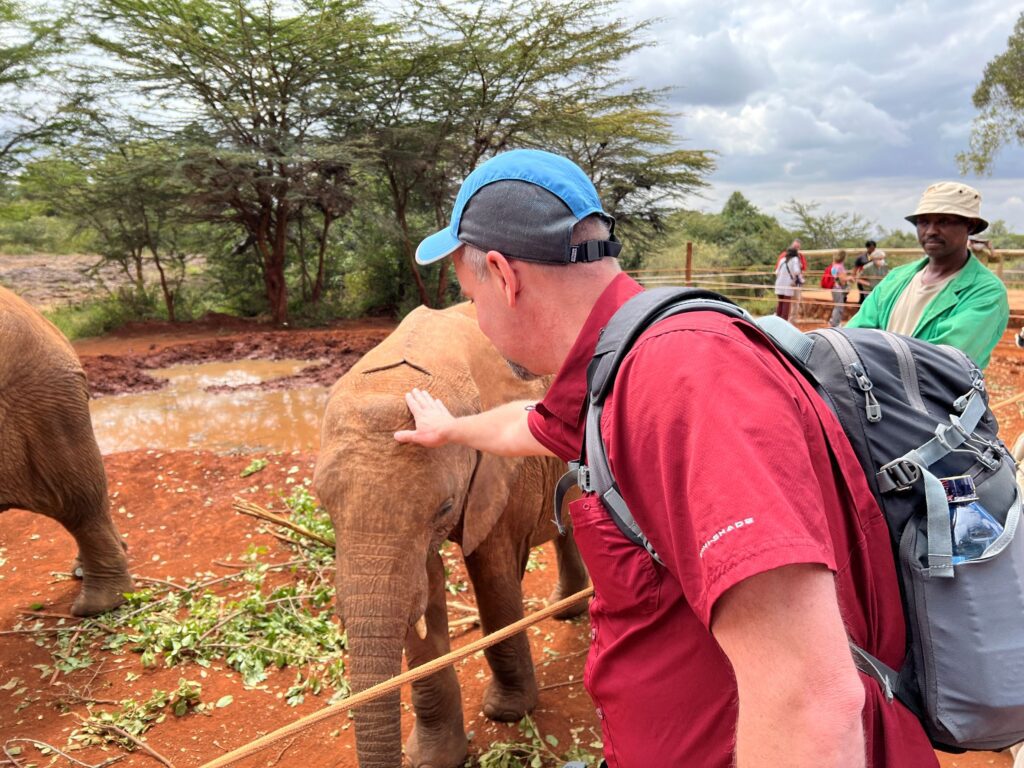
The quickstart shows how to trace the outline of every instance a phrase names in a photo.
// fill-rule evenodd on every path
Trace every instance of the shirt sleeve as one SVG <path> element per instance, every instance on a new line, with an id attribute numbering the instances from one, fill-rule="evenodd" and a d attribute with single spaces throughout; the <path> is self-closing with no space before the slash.
<path id="1" fill-rule="evenodd" d="M 545 447 L 564 461 L 573 461 L 579 457 L 582 438 L 582 429 L 574 429 L 567 425 L 550 411 L 541 401 L 527 414 L 527 423 L 533 437 Z"/>
<path id="2" fill-rule="evenodd" d="M 714 602 L 729 588 L 754 575 L 789 564 L 816 563 L 836 569 L 817 469 L 831 477 L 831 465 L 816 416 L 799 386 L 784 377 L 793 376 L 771 353 L 758 349 L 755 341 L 705 331 L 679 330 L 645 340 L 625 360 L 615 385 L 608 436 L 609 458 L 625 501 L 668 568 L 679 580 L 698 617 L 709 629 Z M 812 456 L 807 437 L 812 429 L 818 429 L 817 444 L 822 453 Z"/>

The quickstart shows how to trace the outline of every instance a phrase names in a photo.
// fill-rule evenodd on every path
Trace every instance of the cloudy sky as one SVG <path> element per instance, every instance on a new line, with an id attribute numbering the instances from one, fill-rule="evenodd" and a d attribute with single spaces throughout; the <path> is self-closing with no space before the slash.
<path id="1" fill-rule="evenodd" d="M 729 194 L 737 188 L 763 210 L 786 220 L 781 207 L 790 198 L 821 203 L 821 210 L 856 212 L 886 228 L 911 228 L 901 218 L 912 211 L 924 187 L 936 180 L 959 179 L 955 156 L 967 147 L 975 110 L 970 99 L 987 62 L 1007 48 L 1007 38 L 1024 7 L 1022 0 L 772 0 L 629 0 L 622 5 L 623 16 L 661 19 L 649 30 L 656 45 L 636 53 L 626 64 L 627 75 L 641 85 L 671 88 L 670 107 L 680 113 L 675 129 L 688 148 L 714 149 L 721 154 L 704 199 L 689 201 L 702 210 L 718 211 Z M 983 193 L 982 214 L 990 220 L 1004 219 L 1013 231 L 1024 232 L 1024 149 L 1014 145 L 1001 151 L 990 177 L 963 177 Z"/>

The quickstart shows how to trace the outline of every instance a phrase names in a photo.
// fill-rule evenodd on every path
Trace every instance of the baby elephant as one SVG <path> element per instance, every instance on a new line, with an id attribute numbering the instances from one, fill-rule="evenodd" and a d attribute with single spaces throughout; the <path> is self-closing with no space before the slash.
<path id="1" fill-rule="evenodd" d="M 71 569 L 82 572 L 83 588 L 71 608 L 75 616 L 89 616 L 112 609 L 124 602 L 124 592 L 133 590 L 122 541 L 110 516 L 105 472 L 90 420 L 87 381 L 74 349 L 60 331 L 20 298 L 0 286 L 0 513 L 14 507 L 48 515 L 66 528 L 78 543 L 78 557 Z"/>

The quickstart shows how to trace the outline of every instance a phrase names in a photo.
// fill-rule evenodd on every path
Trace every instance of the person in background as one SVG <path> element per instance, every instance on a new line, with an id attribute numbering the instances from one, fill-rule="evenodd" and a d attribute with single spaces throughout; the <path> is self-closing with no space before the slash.
<path id="1" fill-rule="evenodd" d="M 874 285 L 861 278 L 862 271 L 871 263 L 873 256 L 877 253 L 881 254 L 884 264 L 885 252 L 877 249 L 877 243 L 873 240 L 868 240 L 865 244 L 865 252 L 859 255 L 854 262 L 853 277 L 858 290 L 858 304 L 862 304 L 867 295 L 872 289 Z M 874 284 L 878 284 L 876 280 Z"/>
<path id="2" fill-rule="evenodd" d="M 839 327 L 843 319 L 848 288 L 852 277 L 845 267 L 846 252 L 841 250 L 836 253 L 828 270 L 833 279 L 832 291 L 833 309 L 828 323 L 830 327 Z"/>
<path id="3" fill-rule="evenodd" d="M 780 261 L 776 268 L 775 292 L 778 300 L 776 314 L 783 319 L 789 320 L 794 299 L 794 294 L 804 284 L 804 278 L 798 251 L 792 247 L 785 252 L 785 258 Z"/>
<path id="4" fill-rule="evenodd" d="M 777 258 L 775 270 L 777 275 L 779 268 L 785 260 L 789 251 L 796 251 L 798 255 L 800 264 L 801 275 L 807 274 L 807 260 L 805 255 L 801 249 L 801 241 L 798 239 L 794 239 L 788 248 L 782 251 Z M 794 322 L 798 319 L 800 312 L 803 280 L 800 285 L 793 288 L 789 303 L 789 314 L 786 318 Z"/>
<path id="5" fill-rule="evenodd" d="M 860 297 L 859 302 L 861 305 L 870 293 L 884 278 L 889 272 L 889 268 L 886 262 L 886 253 L 876 248 L 871 254 L 869 262 L 861 268 L 857 279 Z"/>
<path id="6" fill-rule="evenodd" d="M 968 245 L 970 236 L 986 229 L 989 224 L 980 216 L 981 194 L 964 183 L 944 181 L 933 184 L 925 190 L 914 213 L 905 218 L 916 226 L 918 239 L 926 255 L 923 259 L 893 269 L 869 295 L 847 327 L 879 328 L 940 344 L 948 344 L 965 351 L 982 369 L 988 365 L 992 351 L 1007 326 L 1009 311 L 1007 292 L 1002 282 L 970 252 Z"/>
<path id="7" fill-rule="evenodd" d="M 597 708 L 609 768 L 696 766 L 703 768 L 938 768 L 934 753 L 918 718 L 852 664 L 851 640 L 889 664 L 899 664 L 905 652 L 905 625 L 887 527 L 839 423 L 813 387 L 772 344 L 742 321 L 714 311 L 694 311 L 670 317 L 643 332 L 626 357 L 605 406 L 601 427 L 622 496 L 659 553 L 660 563 L 624 537 L 597 496 L 589 492 L 569 505 L 575 539 L 593 581 L 590 646 L 584 683 Z M 592 181 L 567 158 L 536 150 L 515 150 L 498 155 L 472 171 L 459 189 L 449 226 L 425 239 L 415 252 L 418 264 L 430 264 L 450 254 L 463 293 L 474 302 L 479 328 L 522 376 L 556 374 L 542 402 L 511 402 L 480 413 L 455 417 L 424 388 L 405 396 L 414 422 L 398 428 L 394 438 L 414 451 L 451 445 L 504 455 L 551 455 L 575 461 L 583 450 L 588 367 L 603 329 L 616 311 L 644 288 L 620 270 L 613 219 L 604 212 Z"/>

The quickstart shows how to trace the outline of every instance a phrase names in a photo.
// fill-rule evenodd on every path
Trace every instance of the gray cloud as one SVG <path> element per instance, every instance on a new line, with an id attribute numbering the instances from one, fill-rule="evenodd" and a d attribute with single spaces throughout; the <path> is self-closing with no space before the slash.
<path id="1" fill-rule="evenodd" d="M 970 98 L 986 63 L 1002 50 L 1022 7 L 1001 0 L 898 2 L 887 0 L 782 0 L 768 4 L 745 0 L 722 0 L 712 5 L 697 1 L 635 0 L 622 6 L 623 13 L 635 19 L 659 17 L 650 32 L 657 45 L 636 53 L 626 71 L 638 83 L 654 87 L 672 86 L 671 103 L 682 112 L 675 129 L 689 147 L 714 149 L 721 153 L 712 200 L 748 185 L 775 201 L 774 188 L 813 191 L 824 204 L 833 201 L 837 207 L 855 199 L 882 212 L 893 227 L 901 218 L 887 213 L 933 179 L 957 177 L 955 154 L 966 149 L 975 112 Z M 993 179 L 966 179 L 980 188 L 992 187 L 987 199 L 1017 231 L 1024 231 L 1024 207 L 1018 190 L 1024 187 L 1024 150 L 1012 146 L 998 156 Z M 894 198 L 873 205 L 870 196 L 890 195 Z"/>

